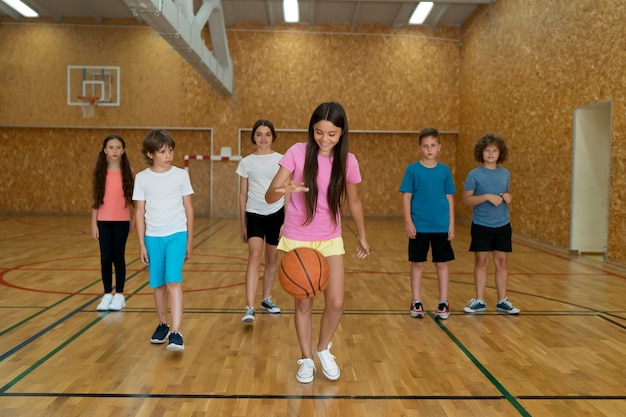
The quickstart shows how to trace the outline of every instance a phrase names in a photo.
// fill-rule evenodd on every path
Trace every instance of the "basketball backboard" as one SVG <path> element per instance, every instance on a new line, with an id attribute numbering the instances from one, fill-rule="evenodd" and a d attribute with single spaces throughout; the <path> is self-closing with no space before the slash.
<path id="1" fill-rule="evenodd" d="M 72 65 L 67 67 L 67 104 L 78 106 L 85 103 L 77 97 L 88 96 L 99 97 L 98 106 L 120 106 L 120 67 L 116 66 L 76 66 Z"/>

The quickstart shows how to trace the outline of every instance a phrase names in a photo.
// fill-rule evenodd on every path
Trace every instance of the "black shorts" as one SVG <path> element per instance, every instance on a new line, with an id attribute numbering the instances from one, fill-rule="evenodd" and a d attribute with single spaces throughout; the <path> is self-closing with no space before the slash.
<path id="1" fill-rule="evenodd" d="M 448 233 L 421 233 L 419 231 L 414 239 L 409 239 L 408 250 L 408 257 L 410 262 L 426 262 L 429 247 L 432 247 L 432 262 L 446 262 L 454 260 L 454 254 L 451 243 L 448 239 Z"/>
<path id="2" fill-rule="evenodd" d="M 472 223 L 471 228 L 471 242 L 469 250 L 471 252 L 489 252 L 493 251 L 512 252 L 512 229 L 510 223 L 504 226 L 495 228 L 483 226 Z"/>
<path id="3" fill-rule="evenodd" d="M 278 211 L 269 215 L 262 215 L 246 212 L 246 226 L 248 238 L 255 237 L 259 237 L 265 240 L 266 243 L 270 245 L 277 246 L 279 241 L 280 229 L 284 221 L 284 208 L 282 208 Z"/>

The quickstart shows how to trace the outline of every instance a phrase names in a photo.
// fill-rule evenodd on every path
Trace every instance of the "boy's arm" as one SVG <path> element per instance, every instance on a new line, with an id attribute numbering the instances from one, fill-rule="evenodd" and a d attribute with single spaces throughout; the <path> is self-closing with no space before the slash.
<path id="1" fill-rule="evenodd" d="M 502 195 L 490 194 L 474 195 L 475 190 L 464 190 L 463 192 L 462 199 L 463 203 L 468 206 L 473 207 L 480 204 L 485 202 L 489 202 L 495 206 L 500 205 L 504 200 L 506 202 L 505 197 L 508 193 Z"/>
<path id="2" fill-rule="evenodd" d="M 412 193 L 408 193 L 404 192 L 403 195 L 403 214 L 405 226 L 405 230 L 406 236 L 412 239 L 416 237 L 416 230 L 411 217 L 411 209 Z"/>
<path id="3" fill-rule="evenodd" d="M 140 257 L 141 262 L 145 264 L 149 264 L 149 260 L 147 252 L 145 245 L 145 233 L 146 229 L 145 220 L 145 201 L 139 200 L 135 200 L 135 227 L 137 231 L 139 243 Z"/>
<path id="4" fill-rule="evenodd" d="M 183 196 L 183 204 L 187 220 L 187 231 L 188 235 L 187 240 L 186 255 L 185 260 L 191 259 L 193 252 L 193 237 L 194 215 L 192 203 L 192 195 L 190 194 Z"/>
<path id="5" fill-rule="evenodd" d="M 362 259 L 370 254 L 370 248 L 367 242 L 365 228 L 364 214 L 362 204 L 358 192 L 358 184 L 348 183 L 346 185 L 346 192 L 347 200 L 350 212 L 354 220 L 357 231 L 357 235 L 359 246 L 357 249 L 357 256 Z"/>
<path id="6" fill-rule="evenodd" d="M 449 205 L 449 221 L 448 240 L 452 240 L 455 236 L 455 221 L 454 206 L 454 202 L 453 195 L 451 194 L 447 194 L 446 197 L 448 201 Z"/>

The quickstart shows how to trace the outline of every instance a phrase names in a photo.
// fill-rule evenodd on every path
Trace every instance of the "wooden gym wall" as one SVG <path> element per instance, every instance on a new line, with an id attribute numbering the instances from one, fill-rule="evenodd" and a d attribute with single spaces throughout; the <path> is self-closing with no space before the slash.
<path id="1" fill-rule="evenodd" d="M 90 205 L 90 173 L 103 138 L 112 130 L 128 134 L 128 150 L 135 172 L 146 167 L 139 152 L 143 135 L 152 127 L 172 127 L 177 141 L 175 164 L 183 166 L 183 154 L 208 155 L 212 152 L 206 135 L 184 131 L 189 128 L 211 128 L 216 154 L 222 146 L 230 146 L 236 154 L 239 128 L 251 127 L 258 118 L 270 118 L 278 129 L 306 129 L 312 111 L 321 101 L 340 101 L 347 110 L 350 129 L 365 132 L 353 135 L 351 150 L 358 156 L 365 177 L 361 192 L 367 215 L 401 215 L 401 199 L 397 191 L 406 164 L 419 158 L 415 132 L 428 125 L 450 133 L 458 130 L 459 29 L 451 28 L 433 32 L 426 28 L 408 28 L 395 31 L 377 27 L 350 28 L 343 26 L 269 28 L 245 25 L 228 29 L 229 46 L 235 69 L 235 91 L 232 97 L 219 97 L 150 27 L 125 24 L 90 25 L 86 22 L 23 24 L 4 22 L 0 25 L 0 57 L 8 63 L 0 69 L 4 82 L 0 103 L 0 144 L 12 162 L 2 174 L 9 180 L 0 183 L 0 211 L 18 213 L 88 213 Z M 95 118 L 83 119 L 79 108 L 66 105 L 66 69 L 68 65 L 121 66 L 121 107 L 97 107 Z M 236 162 L 214 162 L 212 173 L 214 215 L 237 215 Z M 456 133 L 445 136 L 447 150 L 442 159 L 453 168 Z M 200 188 L 194 181 L 194 170 L 208 167 L 208 161 L 189 161 L 195 192 Z M 278 146 L 307 138 L 303 136 L 282 138 Z M 364 133 L 383 130 L 401 133 Z"/>
<path id="2" fill-rule="evenodd" d="M 102 137 L 86 139 L 75 126 L 212 127 L 216 146 L 236 147 L 237 129 L 251 126 L 257 118 L 270 118 L 278 128 L 306 128 L 312 109 L 323 100 L 339 100 L 345 105 L 352 130 L 418 130 L 427 126 L 460 133 L 446 139 L 444 149 L 456 149 L 443 160 L 455 170 L 455 181 L 459 195 L 466 173 L 477 164 L 472 160 L 474 141 L 487 130 L 502 135 L 510 146 L 511 158 L 505 165 L 512 171 L 512 220 L 515 233 L 567 249 L 570 211 L 573 108 L 610 99 L 613 103 L 613 150 L 610 213 L 609 260 L 626 265 L 624 173 L 625 83 L 622 68 L 626 52 L 621 32 L 626 13 L 624 4 L 610 0 L 541 1 L 501 0 L 479 10 L 460 32 L 452 29 L 432 32 L 426 28 L 387 29 L 378 27 L 347 28 L 342 26 L 265 28 L 244 25 L 227 29 L 229 45 L 235 68 L 235 95 L 221 98 L 149 28 L 123 22 L 115 26 L 83 24 L 0 24 L 0 76 L 3 88 L 0 100 L 0 140 L 5 164 L 0 185 L 0 212 L 87 212 L 90 193 L 74 192 L 76 180 L 90 171 Z M 390 135 L 356 137 L 353 148 L 365 172 L 362 190 L 367 215 L 399 215 L 402 209 L 397 191 L 404 160 L 419 158 L 414 141 Z M 65 67 L 75 65 L 120 65 L 122 69 L 122 107 L 97 110 L 96 119 L 82 119 L 78 110 L 65 105 Z M 82 157 L 67 161 L 64 145 L 86 140 Z M 185 153 L 209 154 L 209 144 L 195 144 L 193 149 L 180 145 L 177 157 Z M 65 173 L 55 185 L 45 177 L 60 164 L 52 160 L 61 159 Z M 471 211 L 462 205 L 457 194 L 456 211 L 460 221 L 469 222 Z M 54 187 L 58 190 L 51 199 L 42 199 L 36 190 Z M 60 135 L 53 129 L 31 129 L 27 126 L 71 126 Z M 57 138 L 53 148 L 46 144 L 52 136 Z"/>
<path id="3" fill-rule="evenodd" d="M 539 2 L 505 0 L 497 1 L 467 25 L 461 48 L 460 90 L 461 94 L 460 131 L 457 147 L 457 184 L 461 186 L 465 174 L 477 164 L 473 160 L 473 148 L 476 140 L 487 131 L 502 135 L 510 149 L 510 160 L 504 164 L 512 173 L 512 224 L 514 232 L 562 248 L 569 248 L 572 189 L 573 115 L 576 107 L 609 100 L 613 102 L 611 180 L 610 188 L 608 260 L 626 265 L 626 147 L 624 134 L 626 127 L 626 79 L 623 74 L 626 60 L 626 46 L 623 35 L 623 23 L 626 19 L 626 3 L 612 0 L 543 0 Z M 457 201 L 458 213 L 468 220 L 470 212 Z"/>

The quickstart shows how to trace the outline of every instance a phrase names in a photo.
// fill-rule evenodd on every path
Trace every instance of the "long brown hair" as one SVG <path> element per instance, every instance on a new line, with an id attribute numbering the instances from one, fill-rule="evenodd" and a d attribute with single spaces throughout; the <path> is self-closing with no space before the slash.
<path id="1" fill-rule="evenodd" d="M 126 145 L 124 140 L 119 134 L 110 134 L 104 139 L 102 147 L 98 155 L 96 165 L 93 174 L 93 203 L 92 208 L 97 209 L 103 204 L 104 200 L 105 188 L 108 164 L 104 151 L 109 141 L 115 139 L 121 142 L 124 149 L 126 149 Z M 125 151 L 120 160 L 120 164 L 122 175 L 122 185 L 125 199 L 127 205 L 132 205 L 133 177 L 129 161 Z"/>
<path id="2" fill-rule="evenodd" d="M 318 173 L 318 159 L 319 147 L 314 137 L 314 125 L 320 121 L 325 120 L 342 129 L 342 133 L 338 142 L 333 148 L 332 153 L 333 158 L 330 182 L 328 187 L 327 198 L 335 225 L 341 214 L 341 206 L 346 190 L 346 169 L 348 150 L 348 123 L 345 111 L 341 104 L 334 102 L 326 102 L 321 104 L 316 108 L 311 117 L 308 130 L 308 137 L 303 174 L 304 185 L 309 188 L 309 192 L 304 193 L 305 202 L 307 210 L 307 218 L 305 224 L 309 224 L 312 220 L 317 207 L 318 193 L 317 177 Z"/>

